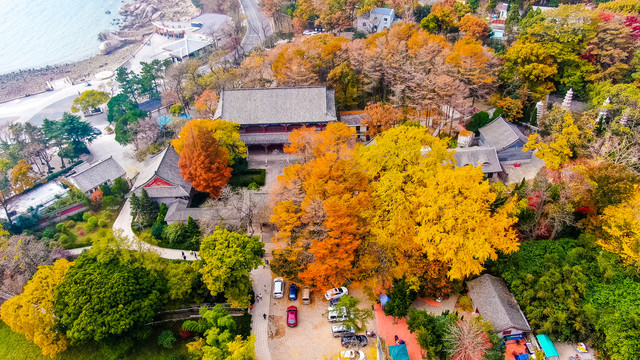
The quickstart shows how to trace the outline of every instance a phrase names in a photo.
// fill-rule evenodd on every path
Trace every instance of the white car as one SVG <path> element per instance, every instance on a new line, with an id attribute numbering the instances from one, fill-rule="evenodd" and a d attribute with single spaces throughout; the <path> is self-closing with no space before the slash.
<path id="1" fill-rule="evenodd" d="M 314 35 L 318 34 L 318 32 L 313 30 L 305 30 L 304 32 L 303 30 L 303 35 Z"/>
<path id="2" fill-rule="evenodd" d="M 347 351 L 342 351 L 340 354 L 340 358 L 342 359 L 357 360 L 366 360 L 366 356 L 363 351 L 355 350 L 345 350 Z"/>
<path id="3" fill-rule="evenodd" d="M 283 297 L 284 295 L 284 281 L 282 277 L 279 277 L 274 279 L 273 290 L 273 297 L 277 299 Z"/>
<path id="4" fill-rule="evenodd" d="M 333 299 L 338 299 L 345 295 L 348 295 L 348 291 L 346 287 L 342 287 L 340 288 L 333 288 L 329 290 L 325 293 L 325 298 L 328 302 L 329 301 Z"/>

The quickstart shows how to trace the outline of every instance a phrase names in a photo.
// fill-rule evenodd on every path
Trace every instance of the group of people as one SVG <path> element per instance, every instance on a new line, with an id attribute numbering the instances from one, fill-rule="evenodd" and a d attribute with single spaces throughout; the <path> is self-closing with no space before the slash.
<path id="1" fill-rule="evenodd" d="M 192 250 L 190 251 L 190 255 L 194 257 L 196 259 L 198 259 L 198 254 Z M 183 259 L 183 260 L 187 260 L 187 258 L 184 252 L 184 251 L 181 252 Z"/>
<path id="2" fill-rule="evenodd" d="M 395 335 L 395 341 L 396 345 L 405 344 L 405 341 L 401 339 L 399 339 L 398 335 Z"/>

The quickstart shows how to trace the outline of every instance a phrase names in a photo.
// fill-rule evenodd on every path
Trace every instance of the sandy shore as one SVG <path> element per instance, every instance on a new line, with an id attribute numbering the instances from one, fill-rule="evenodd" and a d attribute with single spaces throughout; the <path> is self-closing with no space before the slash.
<path id="1" fill-rule="evenodd" d="M 106 55 L 96 55 L 87 59 L 67 64 L 51 66 L 42 69 L 26 70 L 0 75 L 0 102 L 47 90 L 46 82 L 67 77 L 74 83 L 93 80 L 96 73 L 107 70 L 114 70 L 132 56 L 140 46 L 141 42 L 126 45 Z M 125 13 L 125 23 L 120 30 L 126 32 L 128 36 L 139 37 L 154 31 L 151 25 L 152 18 L 163 19 L 177 21 L 186 21 L 199 14 L 200 10 L 195 7 L 191 1 L 177 0 L 128 0 L 123 8 L 132 8 L 132 10 Z M 142 11 L 149 10 L 150 6 L 154 11 Z"/>
<path id="2" fill-rule="evenodd" d="M 23 71 L 0 75 L 0 101 L 4 101 L 46 90 L 46 82 L 67 77 L 74 83 L 94 80 L 93 75 L 101 71 L 110 70 L 114 70 L 129 58 L 139 48 L 140 44 L 136 43 L 127 45 L 107 55 L 96 55 L 87 59 L 68 64 L 53 66 L 41 69 Z"/>

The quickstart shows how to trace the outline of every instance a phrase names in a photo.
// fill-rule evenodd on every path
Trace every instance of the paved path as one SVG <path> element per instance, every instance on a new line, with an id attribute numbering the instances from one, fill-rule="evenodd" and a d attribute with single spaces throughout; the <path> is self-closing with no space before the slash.
<path id="1" fill-rule="evenodd" d="M 271 288 L 272 278 L 269 266 L 264 266 L 261 268 L 255 269 L 251 272 L 251 276 L 253 284 L 253 288 L 256 295 L 261 295 L 263 299 L 258 301 L 254 304 L 252 320 L 252 334 L 256 334 L 255 350 L 256 356 L 258 360 L 271 360 L 270 351 L 268 345 L 269 317 L 269 310 L 271 298 Z M 267 315 L 266 320 L 264 315 Z"/>
<path id="2" fill-rule="evenodd" d="M 126 237 L 129 241 L 130 248 L 134 250 L 143 250 L 157 252 L 162 258 L 171 259 L 183 259 L 182 253 L 186 254 L 186 260 L 196 260 L 193 256 L 189 255 L 189 252 L 183 250 L 163 248 L 149 244 L 138 239 L 131 228 L 132 218 L 130 214 L 130 201 L 127 199 L 120 213 L 114 222 L 113 227 L 113 231 L 120 231 L 122 236 Z M 69 250 L 73 254 L 80 254 L 83 250 L 91 248 L 89 247 L 85 247 L 81 248 L 73 249 Z"/>

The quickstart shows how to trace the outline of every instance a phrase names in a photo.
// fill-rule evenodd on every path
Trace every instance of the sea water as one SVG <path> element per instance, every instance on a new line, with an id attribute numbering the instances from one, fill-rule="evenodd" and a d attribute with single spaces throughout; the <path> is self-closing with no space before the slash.
<path id="1" fill-rule="evenodd" d="M 99 52 L 98 33 L 107 30 L 113 30 L 119 27 L 116 21 L 121 21 L 118 12 L 123 4 L 123 0 L 0 0 L 0 74 L 16 71 L 66 63 L 85 59 Z"/>

